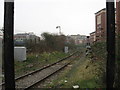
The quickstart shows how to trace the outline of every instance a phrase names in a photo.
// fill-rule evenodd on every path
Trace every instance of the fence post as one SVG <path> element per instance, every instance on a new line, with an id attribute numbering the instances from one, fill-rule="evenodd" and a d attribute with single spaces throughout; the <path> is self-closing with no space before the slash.
<path id="1" fill-rule="evenodd" d="M 106 86 L 108 90 L 110 90 L 110 88 L 113 88 L 115 73 L 115 13 L 114 0 L 107 0 L 106 4 L 106 8 L 107 16 L 106 14 L 107 18 L 106 16 L 107 20 L 107 60 L 106 75 Z"/>
<path id="2" fill-rule="evenodd" d="M 13 90 L 15 90 L 15 81 L 14 76 L 15 78 L 14 73 L 14 39 L 13 41 L 14 35 L 14 0 L 4 0 L 4 68 L 5 84 L 5 90 L 6 90 L 10 88 Z"/>

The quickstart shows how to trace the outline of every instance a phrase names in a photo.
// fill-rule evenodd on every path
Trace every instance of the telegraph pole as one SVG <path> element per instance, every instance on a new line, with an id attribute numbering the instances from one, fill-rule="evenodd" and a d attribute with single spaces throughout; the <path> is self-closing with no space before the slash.
<path id="1" fill-rule="evenodd" d="M 13 41 L 14 35 L 14 0 L 4 0 L 4 68 L 5 84 L 5 90 L 10 89 L 15 90 L 15 81 L 14 77 L 15 79 L 14 72 L 14 39 Z"/>
<path id="2" fill-rule="evenodd" d="M 106 16 L 107 20 L 107 60 L 106 75 L 106 86 L 108 90 L 110 90 L 110 88 L 113 88 L 114 81 L 115 75 L 115 13 L 114 0 L 105 0 L 107 1 L 106 4 L 106 8 L 107 16 L 106 14 L 107 18 Z"/>

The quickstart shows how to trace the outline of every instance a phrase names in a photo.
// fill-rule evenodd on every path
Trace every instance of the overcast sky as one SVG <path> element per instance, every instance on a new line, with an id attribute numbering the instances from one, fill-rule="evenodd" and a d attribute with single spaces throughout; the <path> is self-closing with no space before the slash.
<path id="1" fill-rule="evenodd" d="M 100 10 L 104 8 L 105 8 L 106 4 L 105 0 L 15 0 L 15 33 L 29 32 L 33 32 L 38 35 L 39 35 L 43 32 L 59 33 L 57 32 L 60 30 L 56 29 L 56 26 L 61 26 L 61 31 L 66 35 L 77 34 L 81 34 L 88 35 L 92 32 L 95 31 L 95 13 Z M 5 0 L 0 0 L 0 29 L 3 25 L 3 8 L 4 10 L 3 1 Z"/>

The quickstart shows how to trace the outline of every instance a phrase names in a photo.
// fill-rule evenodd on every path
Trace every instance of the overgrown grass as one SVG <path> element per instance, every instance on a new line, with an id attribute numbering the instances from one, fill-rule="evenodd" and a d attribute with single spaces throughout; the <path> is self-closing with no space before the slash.
<path id="1" fill-rule="evenodd" d="M 100 82 L 102 81 L 105 85 L 106 83 L 105 84 L 106 76 L 106 66 L 107 56 L 107 52 L 106 47 L 107 49 L 106 44 L 106 42 L 100 42 L 96 43 L 93 45 L 92 46 L 93 53 L 95 58 L 98 60 L 99 60 L 100 64 L 99 62 L 100 68 L 99 70 L 101 71 L 99 71 L 101 75 L 100 77 L 98 74 L 98 78 L 101 78 L 98 80 L 102 80 Z"/>
<path id="2" fill-rule="evenodd" d="M 57 52 L 48 53 L 44 52 L 43 54 L 35 54 L 37 55 L 31 54 L 27 56 L 27 60 L 23 62 L 15 61 L 15 69 L 16 77 L 29 72 L 40 68 L 44 66 L 55 62 L 68 55 L 69 54 L 66 54 L 62 52 L 59 52 L 55 51 Z"/>
<path id="3" fill-rule="evenodd" d="M 61 74 L 57 79 L 52 81 L 53 82 L 48 85 L 47 86 L 47 87 L 56 88 L 73 88 L 74 85 L 78 85 L 81 88 L 104 88 L 105 86 L 103 82 L 103 73 L 105 72 L 101 71 L 105 68 L 100 66 L 102 65 L 100 64 L 104 64 L 103 62 L 105 61 L 96 61 L 92 63 L 90 61 L 88 58 L 79 58 L 81 59 L 77 60 L 73 63 L 72 62 L 72 67 L 66 70 L 62 73 Z"/>
<path id="4" fill-rule="evenodd" d="M 95 43 L 95 44 L 91 46 L 93 51 L 93 53 L 96 57 L 97 55 L 97 58 L 106 60 L 107 53 L 106 48 L 106 42 L 99 42 Z"/>

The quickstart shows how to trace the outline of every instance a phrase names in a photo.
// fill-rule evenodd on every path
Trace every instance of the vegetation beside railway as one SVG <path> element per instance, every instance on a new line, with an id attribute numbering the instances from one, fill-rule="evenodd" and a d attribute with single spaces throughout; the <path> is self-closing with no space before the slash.
<path id="1" fill-rule="evenodd" d="M 33 71 L 45 65 L 53 63 L 69 54 L 65 54 L 64 51 L 64 47 L 67 46 L 69 47 L 69 53 L 72 53 L 78 46 L 75 45 L 73 41 L 70 41 L 70 43 L 65 43 L 65 39 L 66 39 L 65 35 L 58 35 L 53 33 L 45 32 L 41 34 L 42 38 L 41 36 L 42 39 L 37 42 L 35 39 L 34 41 L 28 40 L 23 41 L 25 42 L 23 46 L 25 46 L 27 49 L 27 60 L 23 62 L 15 61 L 15 70 L 16 76 L 18 76 L 24 74 L 28 72 Z M 21 45 L 14 44 L 16 45 L 14 46 L 21 46 Z"/>
<path id="2" fill-rule="evenodd" d="M 84 51 L 82 55 L 83 56 L 81 56 L 72 62 L 71 65 L 68 66 L 64 71 L 60 73 L 58 77 L 54 80 L 50 81 L 50 83 L 49 83 L 43 87 L 46 88 L 72 88 L 76 86 L 77 88 L 79 85 L 79 88 L 105 88 L 105 67 L 106 69 L 105 65 L 105 61 L 104 59 L 100 59 L 100 57 L 99 57 L 95 60 L 91 59 L 91 55 L 93 55 L 93 53 L 88 55 L 86 58 Z M 97 44 L 99 45 L 95 45 L 94 50 L 94 51 L 99 49 L 98 46 L 101 47 L 103 45 L 104 47 L 104 44 Z M 98 54 L 102 52 L 104 50 L 101 50 Z"/>
<path id="3" fill-rule="evenodd" d="M 100 42 L 96 43 L 91 46 L 92 48 L 93 55 L 100 60 L 106 60 L 107 56 L 106 58 L 107 54 L 106 49 L 106 42 Z"/>
<path id="4" fill-rule="evenodd" d="M 41 34 L 42 38 L 42 39 L 37 42 L 36 40 L 34 41 L 29 40 L 25 40 L 25 44 L 23 46 L 25 46 L 27 49 L 27 60 L 23 62 L 15 61 L 15 71 L 16 77 L 29 72 L 32 71 L 33 71 L 45 65 L 53 63 L 69 54 L 70 53 L 74 52 L 79 46 L 75 45 L 73 41 L 68 42 L 70 43 L 65 43 L 65 39 L 66 39 L 65 35 L 58 35 L 53 33 L 45 32 Z M 64 47 L 67 46 L 69 47 L 69 53 L 67 54 L 64 53 Z M 16 45 L 15 43 L 15 46 L 20 46 L 22 45 Z"/>
<path id="5" fill-rule="evenodd" d="M 99 70 L 100 74 L 99 76 L 98 74 L 98 78 L 100 78 L 101 82 L 101 83 L 105 88 L 106 86 L 106 68 L 107 56 L 107 52 L 106 47 L 107 49 L 106 44 L 106 42 L 99 42 L 92 45 L 92 50 L 94 58 L 95 58 L 95 62 L 102 62 L 98 64 L 100 64 Z"/>
<path id="6" fill-rule="evenodd" d="M 56 52 L 49 53 L 45 52 L 42 54 L 30 54 L 27 56 L 27 60 L 23 62 L 15 61 L 15 71 L 16 77 L 20 76 L 27 73 L 31 71 L 33 71 L 40 68 L 44 66 L 55 62 L 68 55 L 70 54 L 66 54 L 62 52 L 60 52 L 54 51 Z"/>
<path id="7" fill-rule="evenodd" d="M 25 46 L 27 49 L 27 53 L 35 53 L 33 54 L 37 53 L 52 52 L 57 51 L 61 52 L 64 51 L 64 47 L 67 46 L 69 47 L 69 50 L 75 49 L 76 47 L 74 40 L 71 39 L 69 42 L 66 42 L 66 36 L 64 34 L 60 35 L 54 33 L 44 32 L 41 34 L 41 39 L 37 40 L 36 39 L 34 40 L 31 39 L 29 40 L 26 39 L 22 41 L 25 43 L 22 44 L 16 43 L 13 45 L 18 46 Z"/>
<path id="8" fill-rule="evenodd" d="M 115 83 L 114 87 L 116 88 L 120 88 L 120 32 L 117 36 L 116 41 L 116 70 Z"/>

